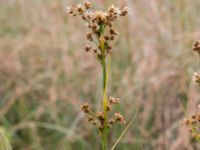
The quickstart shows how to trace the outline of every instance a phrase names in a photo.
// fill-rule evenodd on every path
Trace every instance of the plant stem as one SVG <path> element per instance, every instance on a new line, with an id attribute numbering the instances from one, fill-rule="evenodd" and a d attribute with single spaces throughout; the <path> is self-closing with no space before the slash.
<path id="1" fill-rule="evenodd" d="M 103 102 L 104 118 L 104 125 L 103 129 L 102 142 L 102 150 L 106 150 L 107 148 L 107 70 L 106 59 L 107 58 L 103 57 L 102 61 L 102 65 L 103 81 Z"/>
<path id="2" fill-rule="evenodd" d="M 102 51 L 102 63 L 101 61 L 102 66 L 103 86 L 103 101 L 102 105 L 103 103 L 104 117 L 103 127 L 102 134 L 102 150 L 106 150 L 107 148 L 107 131 L 108 133 L 107 128 L 107 104 L 108 106 L 107 101 L 107 80 L 108 80 L 107 76 L 108 76 L 107 72 L 106 55 L 106 49 L 105 45 L 104 32 L 106 27 L 105 24 L 101 24 L 100 29 L 100 38 L 99 38 L 101 53 Z"/>

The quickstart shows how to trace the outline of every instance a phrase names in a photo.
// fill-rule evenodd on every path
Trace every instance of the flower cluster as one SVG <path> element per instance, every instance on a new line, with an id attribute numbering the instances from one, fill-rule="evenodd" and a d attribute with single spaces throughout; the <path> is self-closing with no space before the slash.
<path id="1" fill-rule="evenodd" d="M 189 131 L 192 135 L 192 136 L 198 140 L 200 140 L 200 109 L 199 111 L 191 116 L 191 117 L 184 119 L 183 124 L 188 127 Z"/>
<path id="2" fill-rule="evenodd" d="M 193 46 L 192 50 L 196 52 L 200 55 L 200 40 L 199 40 L 195 42 Z M 200 74 L 196 72 L 195 72 L 193 76 L 193 82 L 198 85 L 200 86 Z"/>
<path id="3" fill-rule="evenodd" d="M 191 132 L 192 136 L 199 141 L 200 141 L 200 106 L 199 104 L 199 108 L 197 112 L 198 113 L 193 114 L 191 117 L 184 119 L 183 124 L 189 128 L 189 132 Z M 200 40 L 198 41 L 196 41 L 193 46 L 192 50 L 196 52 L 200 55 Z M 200 74 L 196 72 L 195 72 L 193 76 L 193 82 L 198 85 L 200 86 Z"/>
<path id="4" fill-rule="evenodd" d="M 105 118 L 104 112 L 98 111 L 95 113 L 92 111 L 88 104 L 83 104 L 81 107 L 82 111 L 87 115 L 87 119 L 90 123 L 94 125 L 100 129 L 100 131 L 104 128 L 104 124 Z M 110 128 L 116 123 L 125 124 L 126 122 L 124 118 L 121 114 L 116 112 L 117 113 L 114 113 L 113 117 L 108 120 L 108 124 L 107 127 Z M 120 103 L 119 99 L 112 97 L 110 97 L 108 101 L 109 102 L 108 107 L 109 105 L 108 113 L 111 109 L 112 110 L 113 105 L 118 104 Z"/>
<path id="5" fill-rule="evenodd" d="M 126 6 L 122 9 L 117 8 L 113 5 L 109 7 L 106 11 L 97 11 L 99 10 L 94 11 L 90 10 L 91 8 L 91 3 L 87 1 L 86 0 L 83 4 L 79 4 L 75 6 L 69 6 L 67 9 L 69 14 L 73 16 L 81 16 L 84 21 L 86 21 L 87 25 L 87 26 L 90 30 L 90 32 L 88 32 L 86 36 L 87 40 L 88 40 L 94 44 L 92 45 L 88 45 L 85 47 L 85 51 L 94 53 L 97 58 L 101 61 L 101 59 L 111 52 L 112 48 L 111 43 L 116 37 L 118 34 L 113 27 L 113 25 L 114 21 L 118 19 L 119 17 L 126 16 L 129 12 L 128 8 Z"/>

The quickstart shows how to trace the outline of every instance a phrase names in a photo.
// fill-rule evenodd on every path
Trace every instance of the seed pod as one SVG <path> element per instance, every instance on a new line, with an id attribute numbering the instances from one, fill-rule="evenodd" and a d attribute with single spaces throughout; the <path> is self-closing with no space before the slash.
<path id="1" fill-rule="evenodd" d="M 79 14 L 82 14 L 84 11 L 84 9 L 80 3 L 79 5 L 77 5 L 76 9 L 78 13 L 79 11 Z"/>
<path id="2" fill-rule="evenodd" d="M 121 101 L 117 98 L 111 97 L 110 95 L 109 100 L 109 104 L 112 104 L 110 105 L 115 104 L 121 103 L 119 102 Z"/>
<path id="3" fill-rule="evenodd" d="M 93 41 L 92 33 L 87 33 L 86 38 L 87 36 L 87 40 L 92 41 Z"/>
<path id="4" fill-rule="evenodd" d="M 88 52 L 93 48 L 90 46 L 86 46 L 85 49 L 86 52 Z"/>
<path id="5" fill-rule="evenodd" d="M 97 111 L 96 115 L 99 120 L 104 120 L 104 113 L 99 111 Z"/>
<path id="6" fill-rule="evenodd" d="M 121 124 L 125 124 L 126 122 L 123 116 L 119 113 L 115 113 L 115 121 L 117 121 L 121 123 Z"/>
<path id="7" fill-rule="evenodd" d="M 113 35 L 118 35 L 118 34 L 115 30 L 111 28 L 110 30 L 110 34 Z"/>
<path id="8" fill-rule="evenodd" d="M 86 103 L 82 105 L 81 104 L 81 109 L 82 109 L 84 113 L 89 113 L 89 107 L 87 103 Z"/>
<path id="9" fill-rule="evenodd" d="M 89 1 L 85 1 L 84 3 L 84 7 L 87 9 L 91 8 L 91 3 Z"/>
<path id="10" fill-rule="evenodd" d="M 198 41 L 196 41 L 193 46 L 193 50 L 198 52 L 200 55 L 200 40 Z"/>
<path id="11" fill-rule="evenodd" d="M 128 7 L 123 7 L 125 8 L 121 11 L 120 16 L 127 16 L 125 15 L 129 14 L 129 10 Z"/>
<path id="12" fill-rule="evenodd" d="M 113 119 L 109 119 L 108 123 L 109 121 L 109 124 L 113 125 L 115 122 L 115 120 Z"/>

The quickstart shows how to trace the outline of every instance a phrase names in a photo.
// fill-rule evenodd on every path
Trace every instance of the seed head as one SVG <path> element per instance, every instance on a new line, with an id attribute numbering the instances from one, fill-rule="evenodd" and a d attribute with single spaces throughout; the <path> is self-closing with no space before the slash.
<path id="1" fill-rule="evenodd" d="M 89 113 L 89 105 L 86 103 L 82 105 L 81 104 L 81 108 L 83 112 L 88 113 Z"/>
<path id="2" fill-rule="evenodd" d="M 195 42 L 193 46 L 193 51 L 196 51 L 199 55 L 200 53 L 200 40 L 199 40 Z"/>
<path id="3" fill-rule="evenodd" d="M 98 119 L 102 121 L 103 119 L 104 121 L 104 113 L 99 111 L 97 111 L 96 115 Z"/>
<path id="4" fill-rule="evenodd" d="M 85 51 L 88 52 L 92 49 L 92 47 L 88 45 L 85 47 Z"/>
<path id="5" fill-rule="evenodd" d="M 193 76 L 193 82 L 196 84 L 200 85 L 200 74 L 196 72 L 195 72 Z"/>
<path id="6" fill-rule="evenodd" d="M 121 123 L 121 124 L 125 124 L 126 122 L 123 116 L 119 113 L 115 113 L 115 121 L 117 121 Z"/>
<path id="7" fill-rule="evenodd" d="M 72 7 L 73 6 L 68 6 L 67 9 L 67 13 L 72 14 L 74 13 L 74 11 Z"/>
<path id="8" fill-rule="evenodd" d="M 90 2 L 86 0 L 84 3 L 85 10 L 86 9 L 92 8 L 91 7 L 91 3 Z"/>
<path id="9" fill-rule="evenodd" d="M 97 49 L 93 49 L 93 51 L 96 55 L 97 53 Z"/>
<path id="10" fill-rule="evenodd" d="M 109 104 L 112 104 L 110 105 L 115 104 L 119 104 L 120 102 L 121 101 L 117 98 L 111 97 L 110 95 L 109 100 Z"/>
<path id="11" fill-rule="evenodd" d="M 80 4 L 78 4 L 76 8 L 77 12 L 79 12 L 79 14 L 82 14 L 84 11 L 84 9 L 82 5 Z"/>
<path id="12" fill-rule="evenodd" d="M 125 16 L 129 14 L 130 14 L 129 8 L 128 7 L 124 7 L 120 14 L 120 16 Z"/>
<path id="13" fill-rule="evenodd" d="M 120 17 L 124 16 L 128 14 L 128 8 L 126 7 L 122 9 L 119 9 L 119 8 L 112 5 L 105 11 L 96 10 L 92 11 L 90 10 L 91 6 L 91 3 L 87 0 L 82 3 L 84 4 L 79 4 L 73 7 L 71 6 L 67 8 L 69 14 L 73 15 L 74 16 L 79 15 L 85 21 L 86 21 L 88 28 L 91 30 L 89 34 L 86 35 L 87 39 L 88 40 L 92 42 L 96 45 L 96 48 L 94 49 L 99 49 L 101 54 L 101 56 L 105 57 L 109 54 L 111 54 L 111 45 L 107 47 L 108 41 L 113 41 L 118 34 L 113 27 L 113 25 L 114 21 L 118 19 Z M 92 49 L 89 47 L 85 47 L 86 51 L 90 51 Z M 99 53 L 95 52 L 98 50 L 95 50 L 93 51 L 97 57 L 98 58 Z M 102 40 L 99 38 L 101 38 L 103 37 L 105 41 L 103 43 Z M 104 49 L 105 47 L 106 49 L 106 50 Z"/>
<path id="14" fill-rule="evenodd" d="M 109 121 L 108 121 L 110 125 L 112 125 L 116 122 L 115 121 L 114 119 L 109 119 Z"/>
<path id="15" fill-rule="evenodd" d="M 115 30 L 111 28 L 110 30 L 110 34 L 116 36 L 114 35 L 118 35 L 116 31 Z"/>
<path id="16" fill-rule="evenodd" d="M 111 105 L 107 105 L 107 111 L 111 111 L 112 110 L 112 106 Z"/>
<path id="17" fill-rule="evenodd" d="M 87 33 L 86 38 L 87 36 L 87 40 L 92 41 L 93 40 L 92 33 Z"/>
<path id="18" fill-rule="evenodd" d="M 200 136 L 200 112 L 198 112 L 194 114 L 189 117 L 184 119 L 183 121 L 183 125 L 185 125 L 188 129 L 188 130 L 192 135 L 194 138 L 199 138 Z"/>
<path id="19" fill-rule="evenodd" d="M 104 39 L 108 41 L 110 39 L 108 35 L 104 35 Z"/>
<path id="20" fill-rule="evenodd" d="M 94 117 L 92 116 L 88 116 L 88 118 L 87 118 L 89 122 L 90 122 L 94 121 Z"/>

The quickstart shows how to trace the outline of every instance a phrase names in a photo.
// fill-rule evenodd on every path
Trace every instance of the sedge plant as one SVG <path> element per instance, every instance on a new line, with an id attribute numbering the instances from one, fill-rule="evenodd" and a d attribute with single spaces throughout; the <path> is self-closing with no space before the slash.
<path id="1" fill-rule="evenodd" d="M 68 13 L 75 17 L 76 16 L 80 16 L 86 23 L 89 30 L 86 36 L 87 40 L 91 43 L 85 47 L 85 51 L 93 54 L 98 61 L 101 66 L 102 70 L 102 110 L 96 111 L 86 103 L 81 106 L 82 111 L 86 114 L 88 121 L 96 127 L 99 131 L 101 139 L 101 149 L 106 150 L 107 148 L 108 135 L 110 130 L 115 123 L 125 124 L 126 122 L 124 118 L 121 114 L 117 112 L 113 112 L 112 106 L 119 103 L 119 99 L 114 97 L 108 96 L 108 81 L 110 62 L 109 64 L 110 57 L 112 53 L 112 42 L 118 34 L 114 28 L 113 23 L 121 17 L 123 17 L 129 14 L 129 11 L 127 7 L 120 9 L 113 5 L 109 7 L 105 11 L 93 10 L 91 8 L 91 3 L 88 1 L 83 2 L 85 3 L 67 7 Z"/>
<path id="2" fill-rule="evenodd" d="M 183 122 L 184 125 L 188 127 L 189 131 L 194 138 L 199 142 L 200 142 L 200 104 L 199 107 L 196 112 L 189 117 L 185 118 Z M 196 72 L 195 72 L 193 77 L 193 81 L 196 85 L 200 86 L 200 74 Z M 194 45 L 192 50 L 200 55 L 200 40 L 198 41 L 196 41 Z"/>

